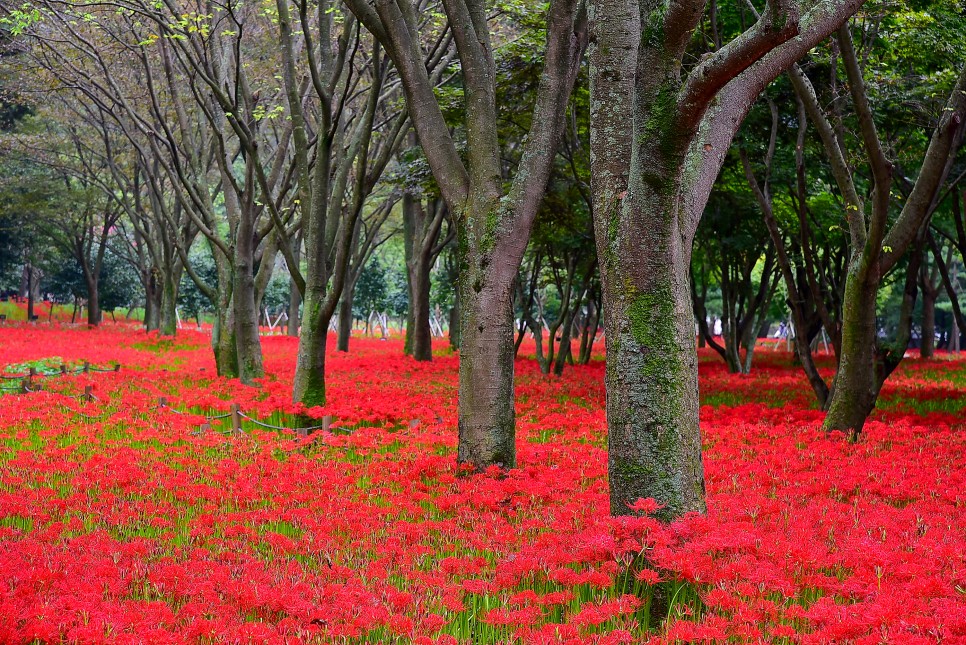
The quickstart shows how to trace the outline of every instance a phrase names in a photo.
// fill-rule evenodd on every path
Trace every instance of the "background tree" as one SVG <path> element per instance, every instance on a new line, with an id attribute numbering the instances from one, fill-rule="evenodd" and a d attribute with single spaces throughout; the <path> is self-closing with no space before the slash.
<path id="1" fill-rule="evenodd" d="M 512 467 L 516 464 L 513 391 L 513 334 L 512 303 L 514 282 L 549 174 L 562 126 L 562 119 L 586 42 L 584 11 L 578 0 L 554 0 L 547 9 L 545 62 L 530 129 L 519 164 L 506 187 L 498 133 L 494 44 L 486 3 L 478 0 L 447 0 L 443 5 L 459 56 L 465 111 L 462 127 L 466 138 L 465 162 L 457 147 L 433 89 L 433 84 L 423 62 L 426 58 L 417 20 L 422 4 L 398 0 L 369 4 L 361 0 L 349 0 L 348 6 L 383 45 L 399 71 L 415 131 L 456 227 L 459 251 L 460 373 L 459 438 L 458 461 L 480 469 L 493 465 Z"/>

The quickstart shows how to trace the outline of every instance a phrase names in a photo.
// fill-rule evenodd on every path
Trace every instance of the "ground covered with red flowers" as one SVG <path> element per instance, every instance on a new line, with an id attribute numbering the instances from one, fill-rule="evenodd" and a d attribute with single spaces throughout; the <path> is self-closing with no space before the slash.
<path id="1" fill-rule="evenodd" d="M 332 428 L 303 437 L 243 422 L 244 433 L 231 432 L 231 416 L 210 421 L 211 430 L 198 431 L 208 416 L 229 414 L 233 402 L 251 418 L 273 425 L 293 425 L 295 409 L 288 403 L 297 341 L 286 337 L 264 338 L 267 377 L 258 389 L 216 378 L 205 335 L 187 331 L 171 342 L 120 326 L 94 330 L 42 326 L 0 328 L 0 369 L 59 372 L 59 365 L 122 369 L 36 378 L 43 390 L 0 394 L 0 643 L 36 642 L 605 643 L 657 642 L 900 643 L 966 642 L 966 361 L 908 361 L 887 385 L 879 408 L 858 445 L 824 434 L 807 385 L 787 354 L 761 350 L 751 377 L 730 376 L 712 356 L 702 356 L 701 377 L 709 514 L 664 527 L 646 515 L 654 506 L 642 500 L 637 517 L 613 520 L 607 513 L 603 362 L 568 369 L 562 378 L 543 376 L 529 358 L 518 361 L 518 469 L 506 475 L 461 473 L 455 465 L 457 356 L 445 352 L 429 365 L 402 356 L 401 342 L 354 339 L 351 354 L 331 354 L 329 406 L 311 415 L 333 417 Z M 93 401 L 76 397 L 92 385 Z M 4 379 L 5 392 L 21 384 Z"/>

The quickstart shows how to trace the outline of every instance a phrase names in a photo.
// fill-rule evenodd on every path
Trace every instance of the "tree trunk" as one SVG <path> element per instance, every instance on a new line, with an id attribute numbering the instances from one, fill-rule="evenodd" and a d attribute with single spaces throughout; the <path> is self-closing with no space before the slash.
<path id="1" fill-rule="evenodd" d="M 449 316 L 448 327 L 450 347 L 454 350 L 459 351 L 461 346 L 460 317 L 460 301 L 459 290 L 458 287 L 455 291 L 453 306 L 449 311 Z"/>
<path id="2" fill-rule="evenodd" d="M 354 285 L 346 285 L 340 304 L 338 315 L 338 321 L 337 350 L 343 352 L 348 352 L 352 329 L 353 321 L 353 314 L 352 310 L 354 297 Z"/>
<path id="3" fill-rule="evenodd" d="M 176 312 L 179 282 L 180 282 L 180 272 L 176 275 L 174 269 L 164 272 L 163 277 L 161 295 L 160 318 L 158 328 L 161 336 L 175 336 L 177 331 L 177 314 Z"/>
<path id="4" fill-rule="evenodd" d="M 160 271 L 153 266 L 148 272 L 145 288 L 145 299 L 144 322 L 148 332 L 155 331 L 160 329 L 160 324 L 162 300 L 162 289 L 158 278 Z"/>
<path id="5" fill-rule="evenodd" d="M 407 262 L 410 294 L 409 309 L 406 330 L 406 353 L 412 355 L 416 361 L 432 361 L 432 332 L 430 326 L 430 266 L 427 257 L 415 257 L 412 263 Z"/>
<path id="6" fill-rule="evenodd" d="M 612 214 L 616 226 L 611 233 L 598 227 L 603 289 L 603 311 L 608 369 L 606 374 L 610 497 L 610 510 L 613 515 L 628 515 L 628 505 L 642 498 L 653 498 L 663 505 L 657 516 L 666 521 L 692 511 L 705 512 L 705 492 L 698 413 L 699 405 L 693 310 L 690 289 L 690 243 L 683 244 L 671 204 L 640 194 L 646 187 L 639 185 L 628 191 L 624 214 L 652 214 L 662 206 L 673 215 L 663 218 L 662 226 L 657 226 L 657 218 L 651 217 L 648 226 L 642 226 L 642 219 Z"/>
<path id="7" fill-rule="evenodd" d="M 87 317 L 89 326 L 96 326 L 100 323 L 99 290 L 98 280 L 95 276 L 93 279 L 88 279 L 87 283 L 88 299 L 88 308 Z"/>
<path id="8" fill-rule="evenodd" d="M 469 274 L 460 279 L 460 354 L 459 387 L 460 396 L 458 418 L 459 433 L 458 462 L 470 464 L 479 469 L 494 465 L 504 468 L 515 468 L 514 360 L 512 296 L 513 292 L 512 280 L 503 279 L 487 267 L 487 262 L 471 262 Z"/>
<path id="9" fill-rule="evenodd" d="M 295 337 L 299 336 L 299 309 L 301 302 L 300 294 L 295 284 L 294 280 L 290 280 L 290 294 L 288 310 L 287 332 L 288 336 Z"/>
<path id="10" fill-rule="evenodd" d="M 404 242 L 409 298 L 405 337 L 404 352 L 419 361 L 432 361 L 432 331 L 430 325 L 430 274 L 433 257 L 433 247 L 439 235 L 441 221 L 435 218 L 432 211 L 427 211 L 420 199 L 404 194 L 403 199 Z"/>
<path id="11" fill-rule="evenodd" d="M 309 407 L 325 405 L 325 354 L 327 342 L 327 320 L 323 320 L 322 303 L 324 295 L 317 296 L 309 291 L 307 286 L 306 298 L 303 307 L 303 319 L 297 359 L 298 366 L 293 387 L 293 399 Z"/>
<path id="12" fill-rule="evenodd" d="M 933 290 L 925 287 L 922 291 L 923 298 L 922 305 L 922 320 L 920 354 L 921 358 L 932 358 L 935 350 L 935 338 L 936 322 L 935 317 L 937 293 Z"/>
<path id="13" fill-rule="evenodd" d="M 33 276 L 34 270 L 32 264 L 28 264 L 25 271 L 27 278 L 26 277 L 27 286 L 26 290 L 27 294 L 27 322 L 33 321 L 35 304 L 34 291 L 34 280 Z"/>
<path id="14" fill-rule="evenodd" d="M 876 356 L 876 303 L 878 276 L 873 274 L 875 269 L 864 265 L 864 260 L 860 259 L 857 267 L 850 269 L 846 279 L 845 294 L 843 300 L 841 344 L 842 350 L 839 365 L 831 389 L 824 429 L 828 431 L 841 430 L 854 439 L 861 431 L 866 419 L 875 406 L 880 383 L 879 366 Z"/>
<path id="15" fill-rule="evenodd" d="M 212 346 L 218 375 L 227 378 L 238 378 L 239 372 L 236 333 L 234 321 L 234 310 L 232 300 L 232 282 L 230 266 L 225 258 L 214 251 L 218 276 L 216 287 L 215 310 L 215 319 L 212 331 Z"/>
<path id="16" fill-rule="evenodd" d="M 252 219 L 251 213 L 244 213 L 241 217 L 236 236 L 233 278 L 232 297 L 238 372 L 239 380 L 248 385 L 254 385 L 254 379 L 264 376 L 263 361 L 259 333 L 259 314 L 256 303 L 254 272 L 254 255 Z"/>

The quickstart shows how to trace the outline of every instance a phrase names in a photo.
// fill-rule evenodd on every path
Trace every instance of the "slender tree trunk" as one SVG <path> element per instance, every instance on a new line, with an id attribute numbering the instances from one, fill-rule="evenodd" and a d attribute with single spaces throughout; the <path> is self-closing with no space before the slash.
<path id="1" fill-rule="evenodd" d="M 94 277 L 87 280 L 88 302 L 88 308 L 87 317 L 89 326 L 97 326 L 100 324 L 99 287 L 98 280 Z"/>
<path id="2" fill-rule="evenodd" d="M 921 358 L 932 358 L 935 350 L 935 336 L 936 324 L 935 315 L 937 294 L 933 291 L 929 289 L 923 289 L 922 322 L 920 354 Z"/>
<path id="3" fill-rule="evenodd" d="M 27 278 L 26 280 L 27 286 L 27 322 L 33 321 L 35 304 L 34 291 L 34 280 L 33 276 L 34 270 L 33 265 L 28 263 L 25 270 Z"/>
<path id="4" fill-rule="evenodd" d="M 459 351 L 461 346 L 460 317 L 460 303 L 459 288 L 455 290 L 453 306 L 449 311 L 448 331 L 450 345 L 453 350 Z"/>
<path id="5" fill-rule="evenodd" d="M 410 292 L 409 313 L 406 330 L 406 343 L 409 354 L 417 361 L 432 361 L 432 332 L 430 326 L 430 266 L 427 257 L 417 257 L 411 264 L 407 263 L 408 267 Z"/>
<path id="6" fill-rule="evenodd" d="M 430 319 L 430 263 L 432 250 L 425 237 L 431 234 L 435 239 L 437 231 L 428 231 L 427 214 L 418 200 L 407 194 L 403 198 L 405 256 L 409 302 L 406 324 L 404 352 L 419 361 L 432 361 L 432 355 Z"/>
<path id="7" fill-rule="evenodd" d="M 145 306 L 144 321 L 147 332 L 155 331 L 160 329 L 160 324 L 162 300 L 162 290 L 159 278 L 160 272 L 157 268 L 152 267 L 148 273 L 145 289 Z"/>
<path id="8" fill-rule="evenodd" d="M 338 315 L 338 325 L 337 350 L 343 352 L 348 352 L 350 342 L 353 320 L 353 315 L 354 285 L 347 284 L 341 300 Z"/>
<path id="9" fill-rule="evenodd" d="M 177 332 L 177 316 L 176 309 L 177 305 L 178 289 L 180 278 L 180 272 L 175 272 L 173 268 L 163 273 L 163 277 L 161 295 L 160 320 L 158 329 L 161 336 L 175 336 Z"/>
<path id="10" fill-rule="evenodd" d="M 294 279 L 290 278 L 290 292 L 288 310 L 287 332 L 288 336 L 295 337 L 299 336 L 299 320 L 300 322 L 299 310 L 301 303 L 301 297 L 298 288 Z M 293 246 L 292 253 L 295 261 L 298 262 L 300 256 L 301 244 L 301 237 L 299 237 Z"/>

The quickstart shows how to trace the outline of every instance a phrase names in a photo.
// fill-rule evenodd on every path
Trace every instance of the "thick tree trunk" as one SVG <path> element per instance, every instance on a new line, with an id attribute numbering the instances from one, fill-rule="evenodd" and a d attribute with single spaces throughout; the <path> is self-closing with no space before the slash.
<path id="1" fill-rule="evenodd" d="M 460 308 L 459 433 L 458 462 L 471 464 L 479 469 L 494 465 L 504 468 L 515 468 L 514 359 L 512 298 L 513 290 L 512 280 L 500 279 L 495 271 L 485 276 L 486 262 L 473 262 L 469 274 L 460 280 Z"/>
<path id="2" fill-rule="evenodd" d="M 229 378 L 238 378 L 239 372 L 237 347 L 232 308 L 230 304 L 226 307 L 218 307 L 212 332 L 212 345 L 215 358 L 217 375 Z"/>
<path id="3" fill-rule="evenodd" d="M 628 505 L 641 498 L 653 498 L 664 506 L 657 515 L 666 521 L 692 511 L 705 512 L 705 492 L 698 413 L 699 407 L 693 309 L 690 290 L 690 243 L 683 243 L 671 205 L 665 199 L 661 205 L 669 212 L 660 228 L 651 216 L 646 227 L 640 214 L 654 213 L 659 204 L 628 191 L 627 218 L 612 214 L 617 229 L 597 231 L 600 249 L 604 300 L 603 309 L 608 369 L 606 375 L 610 496 L 611 514 L 628 515 Z"/>
<path id="4" fill-rule="evenodd" d="M 832 385 L 824 427 L 827 431 L 840 430 L 845 432 L 852 438 L 856 438 L 861 431 L 866 419 L 875 406 L 881 379 L 877 358 L 876 331 L 876 301 L 878 276 L 873 274 L 874 268 L 865 268 L 863 260 L 859 260 L 859 265 L 849 271 L 846 281 L 842 315 L 841 354 L 837 372 Z"/>
<path id="5" fill-rule="evenodd" d="M 255 302 L 255 292 L 251 256 L 236 256 L 232 302 L 237 356 L 238 375 L 243 384 L 254 385 L 254 379 L 264 376 L 262 355 L 259 334 L 259 314 Z"/>
<path id="6" fill-rule="evenodd" d="M 254 271 L 254 232 L 251 212 L 242 212 L 236 233 L 232 279 L 232 300 L 235 340 L 237 355 L 238 375 L 243 384 L 254 385 L 254 379 L 264 376 L 263 361 L 259 333 L 259 313 L 256 301 L 256 293 Z M 249 204 L 244 207 L 248 211 L 253 207 Z"/>
<path id="7" fill-rule="evenodd" d="M 227 378 L 237 378 L 239 374 L 238 357 L 232 293 L 233 284 L 230 264 L 227 259 L 217 251 L 213 250 L 215 258 L 218 277 L 216 286 L 215 311 L 215 319 L 212 331 L 212 346 L 218 375 Z"/>
<path id="8" fill-rule="evenodd" d="M 298 367 L 293 386 L 293 398 L 307 407 L 324 406 L 326 401 L 325 378 L 325 354 L 327 342 L 327 330 L 328 320 L 322 316 L 322 295 L 317 296 L 307 289 L 306 298 L 303 307 L 302 327 L 297 358 Z"/>

